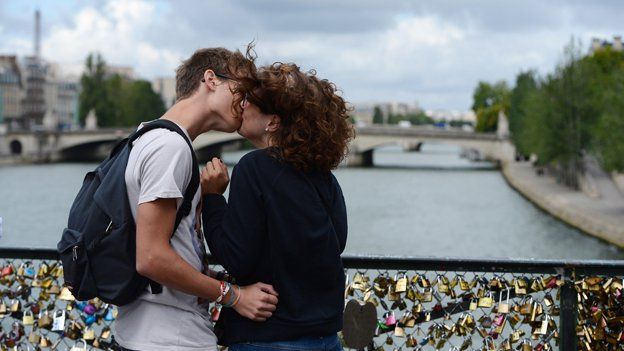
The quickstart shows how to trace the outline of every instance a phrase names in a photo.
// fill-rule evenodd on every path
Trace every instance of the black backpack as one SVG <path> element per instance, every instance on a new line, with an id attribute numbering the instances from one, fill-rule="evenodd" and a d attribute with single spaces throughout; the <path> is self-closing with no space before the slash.
<path id="1" fill-rule="evenodd" d="M 57 246 L 63 266 L 65 283 L 77 300 L 87 300 L 97 297 L 105 302 L 121 306 L 132 302 L 150 286 L 152 293 L 162 293 L 162 286 L 138 274 L 136 270 L 136 229 L 127 194 L 125 179 L 125 172 L 133 141 L 148 131 L 159 128 L 164 128 L 178 133 L 186 140 L 193 158 L 192 178 L 184 194 L 184 200 L 177 213 L 173 234 L 183 218 L 190 213 L 193 198 L 199 186 L 199 167 L 191 143 L 181 129 L 171 121 L 160 119 L 146 124 L 140 129 L 118 143 L 111 152 L 110 156 L 93 171 L 86 174 L 83 184 L 74 201 L 69 214 L 68 224 Z"/>

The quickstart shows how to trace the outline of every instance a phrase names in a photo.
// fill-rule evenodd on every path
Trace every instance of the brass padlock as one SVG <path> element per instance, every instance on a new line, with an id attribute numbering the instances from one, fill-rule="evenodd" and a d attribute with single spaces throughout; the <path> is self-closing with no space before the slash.
<path id="1" fill-rule="evenodd" d="M 488 295 L 483 297 L 479 299 L 478 303 L 478 307 L 487 308 L 491 308 L 493 305 L 493 299 L 491 293 L 492 292 L 488 292 Z"/>
<path id="2" fill-rule="evenodd" d="M 47 329 L 51 329 L 53 321 L 48 312 L 49 311 L 45 311 L 40 314 L 38 322 L 38 326 L 41 328 Z"/>
<path id="3" fill-rule="evenodd" d="M 58 294 L 61 292 L 61 289 L 59 285 L 57 284 L 53 284 L 48 291 L 49 294 L 57 295 Z"/>
<path id="4" fill-rule="evenodd" d="M 28 339 L 29 343 L 35 345 L 39 344 L 41 340 L 41 336 L 33 330 L 33 331 L 30 332 Z"/>
<path id="5" fill-rule="evenodd" d="M 102 339 L 106 339 L 110 338 L 111 334 L 111 330 L 110 327 L 107 326 L 103 328 L 100 337 Z"/>
<path id="6" fill-rule="evenodd" d="M 57 297 L 61 300 L 68 301 L 75 301 L 75 299 L 68 287 L 63 287 L 59 296 Z"/>
<path id="7" fill-rule="evenodd" d="M 398 293 L 402 293 L 406 292 L 407 288 L 408 279 L 404 272 L 398 279 L 396 279 L 396 283 L 395 292 Z"/>
<path id="8" fill-rule="evenodd" d="M 11 306 L 10 311 L 13 312 L 19 312 L 21 309 L 21 303 L 19 300 L 15 299 L 11 302 Z"/>
<path id="9" fill-rule="evenodd" d="M 49 339 L 48 339 L 44 336 L 45 337 L 41 337 L 41 339 L 39 345 L 41 348 L 47 348 L 51 346 L 53 346 L 52 345 Z"/>
<path id="10" fill-rule="evenodd" d="M 502 300 L 502 296 L 503 294 L 501 291 L 499 297 L 499 302 L 497 308 L 497 312 L 503 314 L 508 314 L 510 310 L 509 297 L 509 289 L 506 289 L 505 291 L 507 295 L 506 300 L 503 304 Z"/>
<path id="11" fill-rule="evenodd" d="M 33 325 L 35 321 L 34 318 L 33 312 L 29 310 L 25 310 L 23 314 L 23 319 L 22 321 L 23 325 L 28 326 Z"/>
<path id="12" fill-rule="evenodd" d="M 39 279 L 43 279 L 47 277 L 49 272 L 49 268 L 47 264 L 46 263 L 42 263 L 39 268 L 37 275 L 38 280 Z"/>
<path id="13" fill-rule="evenodd" d="M 95 332 L 93 328 L 87 327 L 84 331 L 83 335 L 83 339 L 87 341 L 93 341 L 95 338 Z"/>

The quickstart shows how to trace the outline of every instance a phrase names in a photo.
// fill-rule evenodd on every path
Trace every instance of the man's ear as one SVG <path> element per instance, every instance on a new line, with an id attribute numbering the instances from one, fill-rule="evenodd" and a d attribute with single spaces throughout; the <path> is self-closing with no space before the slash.
<path id="1" fill-rule="evenodd" d="M 201 81 L 201 84 L 205 85 L 209 90 L 215 90 L 217 85 L 217 78 L 215 74 L 211 69 L 207 69 L 204 73 L 203 77 Z"/>
<path id="2" fill-rule="evenodd" d="M 271 120 L 267 126 L 267 131 L 270 132 L 274 132 L 278 130 L 280 126 L 280 122 L 281 120 L 279 116 L 277 115 L 272 115 L 271 118 Z"/>

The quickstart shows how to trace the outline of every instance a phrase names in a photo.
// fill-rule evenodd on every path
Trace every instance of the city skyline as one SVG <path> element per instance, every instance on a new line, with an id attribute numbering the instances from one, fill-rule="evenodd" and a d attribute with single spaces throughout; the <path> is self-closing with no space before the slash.
<path id="1" fill-rule="evenodd" d="M 221 46 L 242 50 L 247 42 L 255 39 L 259 65 L 278 61 L 294 61 L 306 69 L 316 69 L 319 75 L 336 83 L 349 101 L 355 104 L 389 101 L 417 102 L 425 109 L 469 110 L 472 100 L 472 92 L 479 80 L 492 81 L 503 79 L 512 84 L 515 75 L 521 70 L 536 69 L 542 74 L 551 70 L 560 61 L 564 46 L 574 37 L 581 41 L 584 53 L 588 50 L 594 37 L 610 40 L 618 33 L 617 1 L 607 1 L 596 4 L 586 4 L 576 1 L 557 1 L 546 4 L 535 2 L 501 5 L 492 1 L 471 2 L 470 6 L 445 1 L 428 4 L 394 1 L 385 3 L 345 1 L 339 4 L 323 1 L 312 4 L 270 1 L 261 5 L 244 1 L 203 3 L 188 1 L 177 2 L 163 1 L 149 2 L 140 0 L 126 1 L 110 0 L 83 2 L 64 0 L 52 4 L 42 1 L 0 2 L 0 55 L 31 55 L 34 50 L 34 11 L 38 8 L 42 13 L 42 56 L 69 69 L 69 73 L 79 73 L 89 52 L 99 51 L 110 65 L 133 66 L 139 77 L 150 80 L 173 76 L 175 67 L 197 48 L 204 46 Z M 220 14 L 212 16 L 216 8 Z"/>

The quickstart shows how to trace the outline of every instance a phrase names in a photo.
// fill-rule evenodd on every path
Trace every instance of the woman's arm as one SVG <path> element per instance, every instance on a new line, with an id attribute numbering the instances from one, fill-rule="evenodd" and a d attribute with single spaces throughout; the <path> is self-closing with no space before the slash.
<path id="1" fill-rule="evenodd" d="M 202 217 L 204 233 L 210 251 L 230 274 L 240 281 L 244 281 L 255 268 L 260 258 L 260 249 L 266 237 L 266 216 L 258 190 L 253 184 L 249 171 L 248 165 L 243 161 L 236 166 L 233 172 L 228 204 L 222 194 L 226 190 L 229 179 L 227 168 L 221 161 L 215 158 L 212 162 L 208 162 L 201 176 L 202 193 L 204 197 L 204 204 L 202 212 Z"/>

